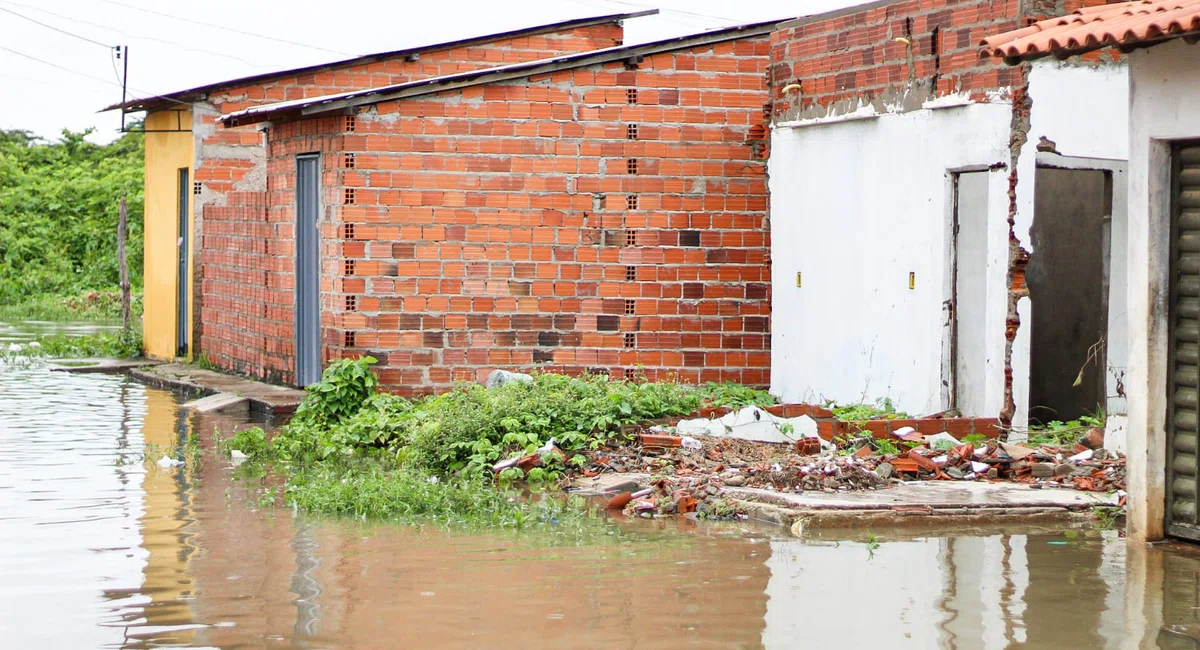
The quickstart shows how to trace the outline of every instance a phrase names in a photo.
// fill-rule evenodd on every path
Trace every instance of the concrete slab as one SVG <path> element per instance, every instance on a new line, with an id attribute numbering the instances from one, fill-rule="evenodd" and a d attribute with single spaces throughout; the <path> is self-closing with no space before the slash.
<path id="1" fill-rule="evenodd" d="M 1094 507 L 1117 505 L 1116 495 L 1050 488 L 1034 489 L 1024 484 L 978 482 L 926 481 L 901 483 L 886 489 L 848 492 L 817 492 L 787 493 L 755 488 L 726 488 L 726 496 L 737 501 L 751 519 L 791 527 L 794 535 L 810 537 L 820 532 L 853 529 L 923 528 L 934 530 L 947 527 L 1038 524 L 1049 525 L 1089 525 Z M 651 476 L 643 473 L 606 473 L 594 478 L 579 477 L 572 482 L 571 491 L 584 496 L 610 496 L 633 485 L 648 487 Z"/>
<path id="2" fill-rule="evenodd" d="M 149 367 L 161 363 L 157 361 L 142 359 L 97 358 L 80 358 L 76 359 L 55 359 L 48 361 L 48 366 L 51 371 L 80 374 L 93 373 L 122 373 L 132 369 Z"/>
<path id="3" fill-rule="evenodd" d="M 969 481 L 924 481 L 903 483 L 887 489 L 851 492 L 816 492 L 788 493 L 752 488 L 727 488 L 732 496 L 741 499 L 761 501 L 784 507 L 807 510 L 870 510 L 912 507 L 962 509 L 1041 507 L 1084 509 L 1096 506 L 1116 506 L 1117 495 L 1050 488 L 1034 489 L 1019 483 L 996 483 Z"/>
<path id="4" fill-rule="evenodd" d="M 192 410 L 199 413 L 214 413 L 218 412 L 229 413 L 239 412 L 248 413 L 250 405 L 248 398 L 232 393 L 217 393 L 182 404 L 181 408 Z"/>
<path id="5" fill-rule="evenodd" d="M 151 367 L 130 370 L 131 376 L 149 384 L 193 392 L 203 395 L 212 395 L 218 393 L 230 393 L 247 399 L 251 410 L 272 415 L 284 415 L 294 413 L 306 393 L 302 390 L 269 384 L 183 364 L 164 364 Z"/>

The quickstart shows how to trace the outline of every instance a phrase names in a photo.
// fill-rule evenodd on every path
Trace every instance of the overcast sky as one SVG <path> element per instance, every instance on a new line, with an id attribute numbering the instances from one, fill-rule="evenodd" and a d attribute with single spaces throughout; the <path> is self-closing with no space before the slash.
<path id="1" fill-rule="evenodd" d="M 121 100 L 119 72 L 125 62 L 113 59 L 110 45 L 129 45 L 129 82 L 131 96 L 164 93 L 236 77 L 320 63 L 365 54 L 453 40 L 575 18 L 658 8 L 661 14 L 626 21 L 626 43 L 633 44 L 743 23 L 817 13 L 864 2 L 851 0 L 315 0 L 0 0 L 0 128 L 29 130 L 44 137 L 56 137 L 62 129 L 96 128 L 95 140 L 108 141 L 118 133 L 119 113 L 96 114 L 96 110 Z"/>

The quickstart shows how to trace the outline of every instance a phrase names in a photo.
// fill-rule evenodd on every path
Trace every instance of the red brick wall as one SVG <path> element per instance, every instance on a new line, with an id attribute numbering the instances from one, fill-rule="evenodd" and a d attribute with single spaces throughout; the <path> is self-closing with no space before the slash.
<path id="1" fill-rule="evenodd" d="M 991 90 L 1019 85 L 1021 71 L 978 56 L 977 44 L 986 36 L 1022 27 L 1017 0 L 907 0 L 787 27 L 772 33 L 770 78 L 777 116 L 790 109 L 826 108 L 839 101 L 855 98 L 872 99 L 912 88 L 915 81 L 938 95 L 965 91 L 978 99 Z M 797 106 L 782 94 L 786 85 L 799 83 L 802 88 Z M 912 42 L 911 55 L 908 46 L 897 38 L 907 38 Z"/>
<path id="2" fill-rule="evenodd" d="M 415 62 L 404 61 L 403 56 L 337 69 L 277 79 L 269 82 L 222 90 L 209 96 L 204 104 L 208 121 L 220 115 L 258 105 L 390 85 L 459 72 L 546 58 L 563 54 L 595 50 L 621 44 L 624 30 L 620 24 L 611 23 L 531 36 L 525 36 L 425 53 Z M 261 189 L 261 182 L 251 178 L 251 187 L 237 187 L 256 165 L 236 151 L 220 151 L 221 147 L 262 147 L 262 137 L 255 126 L 230 129 L 212 128 L 200 138 L 199 146 L 214 148 L 199 155 L 194 179 L 203 184 L 208 198 L 239 189 Z M 221 202 L 206 199 L 206 203 Z"/>
<path id="3" fill-rule="evenodd" d="M 686 381 L 729 380 L 762 385 L 768 381 L 769 266 L 762 138 L 768 39 L 763 37 L 647 57 L 636 71 L 616 63 L 383 104 L 360 113 L 349 133 L 343 118 L 299 121 L 273 127 L 271 136 L 271 220 L 291 212 L 294 154 L 332 146 L 343 136 L 344 151 L 355 155 L 351 170 L 342 154 L 325 156 L 326 168 L 336 163 L 338 180 L 325 189 L 327 199 L 338 203 L 324 232 L 331 292 L 323 295 L 326 357 L 369 353 L 380 359 L 383 383 L 400 392 L 424 392 L 484 378 L 493 368 L 542 368 L 571 372 L 602 368 L 617 377 L 644 371 L 651 378 L 674 376 Z"/>
<path id="4" fill-rule="evenodd" d="M 258 278 L 265 273 L 292 273 L 289 269 L 266 270 L 261 264 L 265 253 L 253 250 L 264 227 L 261 219 L 250 215 L 256 209 L 262 210 L 264 198 L 253 196 L 267 189 L 263 134 L 255 127 L 222 129 L 214 121 L 220 114 L 259 104 L 399 83 L 428 77 L 620 45 L 623 35 L 622 25 L 611 23 L 423 53 L 415 63 L 399 57 L 324 72 L 277 79 L 267 83 L 223 90 L 198 103 L 193 127 L 197 149 L 194 179 L 202 187 L 195 199 L 195 227 L 200 245 L 196 275 L 196 347 L 224 367 L 257 376 L 281 378 L 291 369 L 291 316 L 277 313 L 265 314 L 241 301 L 279 303 L 282 286 L 262 282 L 283 282 L 283 276 Z"/>
<path id="5" fill-rule="evenodd" d="M 340 249 L 332 216 L 340 199 L 336 189 L 340 176 L 338 153 L 345 137 L 336 131 L 344 124 L 342 118 L 326 118 L 286 125 L 271 137 L 267 192 L 230 192 L 228 206 L 207 206 L 205 213 L 204 277 L 202 287 L 206 356 L 219 366 L 244 374 L 284 383 L 294 381 L 295 159 L 295 154 L 321 152 L 322 194 L 322 263 L 321 275 L 323 328 L 333 327 L 331 302 Z"/>

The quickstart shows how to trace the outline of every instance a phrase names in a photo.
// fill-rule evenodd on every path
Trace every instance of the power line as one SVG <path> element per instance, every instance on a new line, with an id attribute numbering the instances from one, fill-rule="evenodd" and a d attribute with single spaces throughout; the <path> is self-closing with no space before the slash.
<path id="1" fill-rule="evenodd" d="M 78 76 L 87 78 L 107 84 L 120 87 L 120 83 L 68 68 L 13 49 L 0 45 L 0 49 L 16 55 Z"/>
<path id="2" fill-rule="evenodd" d="M 110 49 L 114 47 L 113 45 L 100 42 L 90 38 L 53 26 L 7 8 L 0 7 L 0 10 L 41 26 L 86 42 L 94 44 Z"/>
<path id="3" fill-rule="evenodd" d="M 186 46 L 174 41 L 150 36 L 134 35 L 110 26 L 58 13 L 40 7 L 7 0 L 0 0 L 0 4 L 4 4 L 26 8 L 73 22 L 88 25 L 118 34 L 128 39 L 142 41 L 160 43 L 185 51 L 200 53 L 237 61 L 253 67 L 267 69 L 277 69 L 281 66 L 259 64 L 238 56 L 206 49 Z"/>
<path id="4" fill-rule="evenodd" d="M 310 49 L 317 50 L 349 57 L 354 55 L 349 53 L 330 49 L 266 35 L 246 31 L 217 24 L 210 23 L 131 5 L 115 0 L 99 0 L 106 3 L 150 14 L 185 22 L 239 34 L 287 44 Z"/>
<path id="5" fill-rule="evenodd" d="M 121 83 L 99 77 L 70 68 L 0 45 L 0 50 L 6 51 L 10 53 L 75 75 L 118 87 L 122 87 Z M 143 95 L 140 99 L 159 99 L 186 106 L 192 106 L 188 102 L 184 102 L 129 86 L 124 86 L 129 90 L 131 90 Z"/>

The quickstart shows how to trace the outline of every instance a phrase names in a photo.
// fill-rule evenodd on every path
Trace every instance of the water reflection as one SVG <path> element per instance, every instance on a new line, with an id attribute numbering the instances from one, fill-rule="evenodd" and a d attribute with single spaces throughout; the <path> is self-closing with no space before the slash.
<path id="1" fill-rule="evenodd" d="M 1115 532 L 1038 530 L 962 531 L 955 536 L 881 534 L 877 549 L 862 530 L 833 539 L 798 540 L 751 526 L 709 526 L 683 521 L 617 521 L 606 542 L 547 548 L 535 539 L 295 517 L 287 510 L 258 504 L 258 481 L 235 482 L 225 461 L 210 453 L 201 464 L 163 470 L 152 463 L 162 453 L 181 455 L 186 438 L 195 433 L 211 451 L 213 438 L 245 425 L 235 418 L 183 414 L 177 396 L 114 376 L 52 374 L 41 369 L 2 369 L 0 381 L 0 646 L 19 648 L 273 647 L 328 648 L 420 647 L 425 648 L 783 648 L 839 646 L 905 648 L 1196 648 L 1200 634 L 1200 554 L 1178 546 L 1127 550 Z M 140 462 L 147 445 L 155 449 L 150 463 Z"/>

